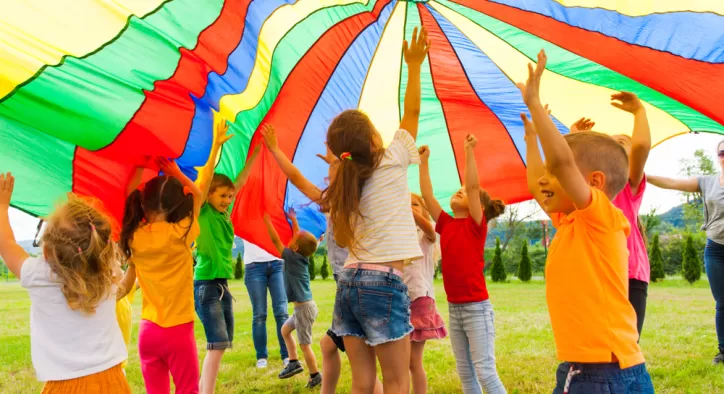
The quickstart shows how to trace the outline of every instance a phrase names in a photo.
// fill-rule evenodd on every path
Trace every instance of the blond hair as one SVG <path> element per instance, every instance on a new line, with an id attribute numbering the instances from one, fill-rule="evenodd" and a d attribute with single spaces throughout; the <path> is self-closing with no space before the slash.
<path id="1" fill-rule="evenodd" d="M 107 216 L 94 206 L 90 200 L 70 196 L 68 202 L 58 207 L 48 220 L 48 226 L 42 237 L 42 243 L 44 255 L 52 270 L 62 284 L 62 291 L 70 308 L 90 314 L 94 313 L 98 304 L 111 294 L 113 284 L 118 280 L 114 276 L 117 261 L 111 240 L 112 234 L 112 225 Z"/>
<path id="2" fill-rule="evenodd" d="M 431 221 L 432 217 L 427 207 L 423 197 L 420 195 L 415 193 L 411 193 L 412 200 L 413 199 L 417 199 L 421 206 L 423 210 L 424 215 L 427 219 Z"/>
<path id="3" fill-rule="evenodd" d="M 572 134 L 565 135 L 565 139 L 573 153 L 575 161 L 579 169 L 583 172 L 590 172 L 599 171 L 605 174 L 605 182 L 603 190 L 610 199 L 614 198 L 625 186 L 628 181 L 629 173 L 628 157 L 624 148 L 610 136 L 596 132 L 579 132 Z"/>

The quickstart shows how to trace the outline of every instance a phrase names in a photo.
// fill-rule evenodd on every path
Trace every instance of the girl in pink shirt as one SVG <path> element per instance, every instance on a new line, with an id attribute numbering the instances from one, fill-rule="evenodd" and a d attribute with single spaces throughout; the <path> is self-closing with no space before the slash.
<path id="1" fill-rule="evenodd" d="M 650 130 L 645 109 L 635 94 L 626 92 L 621 92 L 611 96 L 613 106 L 630 113 L 634 115 L 634 126 L 632 136 L 620 135 L 613 136 L 625 149 L 629 158 L 629 181 L 624 188 L 613 201 L 614 206 L 622 210 L 629 221 L 631 226 L 631 231 L 627 239 L 629 254 L 629 299 L 637 315 L 637 328 L 640 336 L 642 329 L 646 310 L 647 290 L 650 279 L 650 267 L 644 237 L 638 222 L 639 212 L 646 186 L 646 180 L 644 169 L 651 147 L 651 141 Z M 594 123 L 589 120 L 581 119 L 571 127 L 571 132 L 592 130 Z"/>

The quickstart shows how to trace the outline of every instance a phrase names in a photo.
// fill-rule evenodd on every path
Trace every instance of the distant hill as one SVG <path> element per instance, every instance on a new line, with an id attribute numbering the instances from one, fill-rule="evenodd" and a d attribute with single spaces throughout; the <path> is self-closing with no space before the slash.
<path id="1" fill-rule="evenodd" d="M 39 255 L 41 253 L 41 249 L 33 246 L 33 241 L 31 240 L 25 240 L 23 241 L 18 241 L 18 243 L 27 253 L 35 255 Z"/>
<path id="2" fill-rule="evenodd" d="M 664 222 L 670 223 L 673 227 L 680 228 L 685 227 L 684 214 L 684 204 L 681 204 L 660 215 L 658 215 L 660 219 Z"/>

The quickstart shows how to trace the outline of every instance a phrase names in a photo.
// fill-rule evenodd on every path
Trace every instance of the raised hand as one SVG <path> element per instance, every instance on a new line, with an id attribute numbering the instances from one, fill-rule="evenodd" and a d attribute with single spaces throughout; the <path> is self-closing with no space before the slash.
<path id="1" fill-rule="evenodd" d="M 278 143 L 275 130 L 273 126 L 269 124 L 264 124 L 261 130 L 262 135 L 265 144 L 270 151 L 274 151 L 278 149 Z"/>
<path id="2" fill-rule="evenodd" d="M 528 64 L 529 75 L 525 84 L 520 83 L 516 84 L 521 91 L 525 104 L 529 105 L 540 99 L 539 95 L 541 78 L 547 63 L 547 57 L 544 50 L 541 50 L 538 54 L 538 62 L 535 69 L 531 63 Z"/>
<path id="3" fill-rule="evenodd" d="M 420 157 L 422 163 L 427 164 L 429 160 L 430 153 L 430 149 L 426 144 L 418 148 L 418 153 Z"/>
<path id="4" fill-rule="evenodd" d="M 234 136 L 234 134 L 227 135 L 228 127 L 228 123 L 225 119 L 221 119 L 216 125 L 215 134 L 215 142 L 218 146 L 222 145 Z"/>
<path id="5" fill-rule="evenodd" d="M 294 209 L 295 208 L 290 208 L 287 213 L 287 216 L 291 219 L 296 219 L 297 217 L 296 213 Z"/>
<path id="6" fill-rule="evenodd" d="M 406 63 L 409 65 L 421 65 L 427 55 L 432 42 L 428 38 L 428 33 L 426 28 L 422 26 L 418 37 L 418 28 L 416 27 L 413 32 L 411 44 L 410 42 L 409 45 L 406 39 L 403 43 L 403 51 Z"/>
<path id="7" fill-rule="evenodd" d="M 472 134 L 468 134 L 466 137 L 465 143 L 464 145 L 465 149 L 474 149 L 476 146 L 478 142 L 477 138 Z"/>
<path id="8" fill-rule="evenodd" d="M 167 175 L 174 177 L 182 176 L 183 175 L 177 163 L 174 161 L 164 157 L 156 157 L 155 161 L 159 168 Z"/>
<path id="9" fill-rule="evenodd" d="M 5 173 L 7 174 L 0 174 L 0 207 L 9 207 L 14 187 L 14 178 L 10 172 Z"/>
<path id="10" fill-rule="evenodd" d="M 326 142 L 325 143 L 326 151 L 325 155 L 319 154 L 315 155 L 330 165 L 337 160 L 336 156 L 332 153 L 328 146 Z"/>
<path id="11" fill-rule="evenodd" d="M 615 107 L 625 111 L 633 114 L 644 109 L 643 105 L 639 99 L 634 93 L 622 91 L 618 93 L 611 95 L 611 105 Z"/>
<path id="12" fill-rule="evenodd" d="M 587 118 L 583 117 L 574 123 L 570 128 L 570 133 L 573 133 L 587 131 L 591 131 L 595 124 L 590 118 Z"/>

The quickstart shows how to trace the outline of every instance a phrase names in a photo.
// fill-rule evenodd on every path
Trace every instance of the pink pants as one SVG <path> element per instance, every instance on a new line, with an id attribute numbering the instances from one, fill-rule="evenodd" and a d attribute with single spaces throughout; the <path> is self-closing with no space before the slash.
<path id="1" fill-rule="evenodd" d="M 141 319 L 138 342 L 140 362 L 147 394 L 170 394 L 169 371 L 173 379 L 177 394 L 199 394 L 199 370 L 198 353 L 194 333 L 194 322 L 187 323 L 172 327 L 164 328 L 150 321 Z"/>

